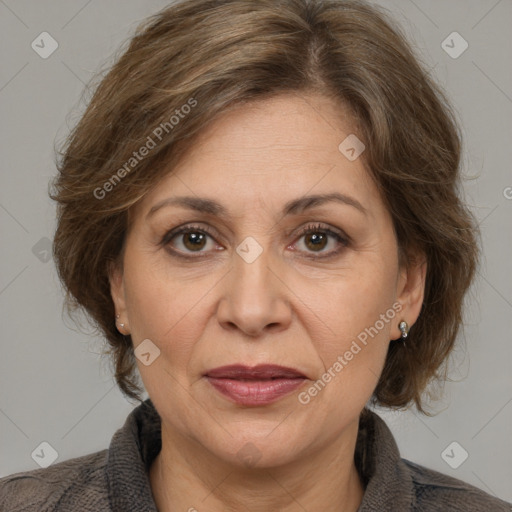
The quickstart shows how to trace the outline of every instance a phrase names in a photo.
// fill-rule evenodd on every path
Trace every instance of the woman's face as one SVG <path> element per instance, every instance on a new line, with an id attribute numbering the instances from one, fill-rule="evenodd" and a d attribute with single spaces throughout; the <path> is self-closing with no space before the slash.
<path id="1" fill-rule="evenodd" d="M 126 244 L 123 273 L 113 275 L 111 283 L 116 309 L 136 349 L 138 367 L 147 391 L 162 419 L 162 428 L 170 438 L 185 440 L 229 463 L 268 467 L 298 460 L 332 444 L 357 423 L 360 412 L 372 394 L 382 370 L 390 339 L 399 338 L 398 324 L 403 318 L 411 325 L 417 318 L 423 296 L 423 270 L 403 271 L 398 267 L 397 245 L 390 216 L 364 166 L 352 137 L 340 151 L 339 146 L 352 132 L 350 119 L 325 97 L 292 94 L 250 104 L 225 113 L 203 133 L 199 141 L 174 170 L 137 206 Z M 214 374 L 213 370 L 228 365 L 254 366 L 266 364 L 292 368 L 302 379 L 274 368 L 273 381 L 267 373 L 256 377 L 245 374 Z M 338 194 L 339 200 L 307 200 L 311 196 Z"/>

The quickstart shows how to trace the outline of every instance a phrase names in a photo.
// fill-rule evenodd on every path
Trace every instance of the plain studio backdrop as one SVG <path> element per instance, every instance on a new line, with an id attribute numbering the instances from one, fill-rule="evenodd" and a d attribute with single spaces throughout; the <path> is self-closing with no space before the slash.
<path id="1" fill-rule="evenodd" d="M 55 452 L 57 462 L 107 448 L 111 438 L 133 407 L 118 390 L 106 364 L 99 359 L 102 340 L 79 331 L 62 313 L 63 296 L 49 249 L 55 226 L 55 206 L 47 196 L 48 181 L 55 173 L 53 146 L 67 135 L 83 110 L 82 91 L 94 72 L 104 65 L 144 18 L 169 4 L 162 0 L 130 0 L 101 2 L 97 0 L 0 0 L 0 32 L 2 63 L 0 70 L 1 173 L 0 196 L 1 257 L 0 284 L 1 337 L 0 378 L 0 477 L 39 467 L 33 456 L 47 442 Z M 503 499 L 512 501 L 512 447 L 510 440 L 512 413 L 512 174 L 510 164 L 512 160 L 512 37 L 512 2 L 508 0 L 382 0 L 378 2 L 392 11 L 432 73 L 446 90 L 462 124 L 464 140 L 464 174 L 476 178 L 465 183 L 466 196 L 482 228 L 483 260 L 467 302 L 465 328 L 451 362 L 451 382 L 446 383 L 444 399 L 432 407 L 440 413 L 430 419 L 412 409 L 406 412 L 379 411 L 395 434 L 403 457 L 468 482 Z"/>

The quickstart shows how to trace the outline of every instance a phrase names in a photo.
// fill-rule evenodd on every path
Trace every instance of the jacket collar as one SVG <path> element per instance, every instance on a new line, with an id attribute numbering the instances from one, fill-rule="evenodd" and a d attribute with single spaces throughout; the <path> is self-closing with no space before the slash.
<path id="1" fill-rule="evenodd" d="M 361 413 L 355 456 L 355 462 L 365 486 L 365 492 L 358 512 L 368 512 L 378 510 L 412 510 L 415 497 L 414 485 L 410 471 L 401 458 L 398 447 L 390 430 L 384 421 L 374 412 L 366 408 Z"/>
<path id="2" fill-rule="evenodd" d="M 161 441 L 160 418 L 151 400 L 147 399 L 138 406 L 129 414 L 122 428 L 116 431 L 110 443 L 106 470 L 108 485 L 109 498 L 113 512 L 129 512 L 133 511 L 158 512 L 152 494 L 149 476 L 149 467 L 161 448 Z"/>
<path id="3" fill-rule="evenodd" d="M 149 477 L 149 467 L 161 448 L 160 416 L 149 398 L 132 411 L 127 418 L 123 427 L 116 431 L 110 444 L 106 471 L 107 475 L 109 497 L 113 512 L 142 511 L 157 512 L 152 494 Z M 399 450 L 391 432 L 383 420 L 374 412 L 366 408 L 361 413 L 355 456 L 355 463 L 365 486 L 365 492 L 358 512 L 368 512 L 376 510 L 411 510 L 415 499 L 414 487 L 410 471 L 400 457 Z"/>

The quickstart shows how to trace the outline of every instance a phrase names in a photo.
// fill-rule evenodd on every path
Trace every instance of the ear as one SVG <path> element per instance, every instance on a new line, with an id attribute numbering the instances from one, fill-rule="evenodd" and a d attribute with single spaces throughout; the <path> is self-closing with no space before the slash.
<path id="1" fill-rule="evenodd" d="M 115 311 L 119 317 L 116 321 L 117 330 L 125 335 L 129 334 L 129 326 L 126 308 L 126 303 L 124 281 L 123 270 L 121 264 L 118 262 L 112 262 L 109 266 L 109 278 L 111 294 L 114 305 Z M 120 324 L 124 324 L 124 327 L 121 327 Z"/>
<path id="2" fill-rule="evenodd" d="M 426 277 L 427 265 L 426 256 L 422 253 L 415 253 L 400 269 L 397 284 L 396 296 L 398 301 L 402 307 L 392 328 L 390 334 L 392 339 L 398 339 L 401 335 L 398 325 L 400 321 L 405 320 L 410 327 L 415 323 L 420 314 L 424 298 Z"/>

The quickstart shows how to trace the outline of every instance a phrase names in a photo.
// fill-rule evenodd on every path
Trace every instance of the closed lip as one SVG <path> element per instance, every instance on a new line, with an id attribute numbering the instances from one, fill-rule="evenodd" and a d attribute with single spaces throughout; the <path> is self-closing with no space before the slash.
<path id="1" fill-rule="evenodd" d="M 238 364 L 233 364 L 212 369 L 207 371 L 203 376 L 214 378 L 220 378 L 238 380 L 258 380 L 281 379 L 306 378 L 304 374 L 295 368 L 269 364 L 263 364 L 251 367 L 246 365 Z"/>

